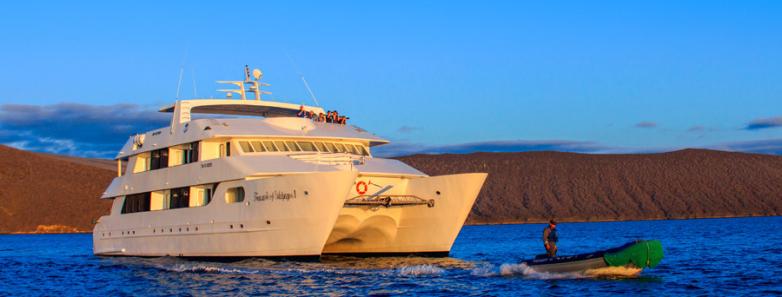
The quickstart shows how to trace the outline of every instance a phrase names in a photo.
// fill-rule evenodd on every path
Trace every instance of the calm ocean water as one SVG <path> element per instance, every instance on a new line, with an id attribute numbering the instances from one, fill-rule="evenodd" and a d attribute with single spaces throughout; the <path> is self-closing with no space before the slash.
<path id="1" fill-rule="evenodd" d="M 661 239 L 665 250 L 665 258 L 657 268 L 645 270 L 638 279 L 595 279 L 574 275 L 538 274 L 515 263 L 542 252 L 540 237 L 543 225 L 466 226 L 461 232 L 449 258 L 398 257 L 394 258 L 367 258 L 327 257 L 318 262 L 274 261 L 261 259 L 249 259 L 231 263 L 192 261 L 174 258 L 100 258 L 92 255 L 90 235 L 0 235 L 0 295 L 96 295 L 105 296 L 128 295 L 245 295 L 262 294 L 305 295 L 325 294 L 334 295 L 544 295 L 611 295 L 618 294 L 676 296 L 709 295 L 728 295 L 765 296 L 782 294 L 782 217 L 595 223 L 560 223 L 560 254 L 578 253 L 613 247 L 634 239 Z"/>

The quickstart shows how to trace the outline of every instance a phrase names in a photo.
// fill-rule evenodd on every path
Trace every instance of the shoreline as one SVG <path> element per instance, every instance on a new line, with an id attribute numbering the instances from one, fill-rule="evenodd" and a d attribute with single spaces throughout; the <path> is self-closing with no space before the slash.
<path id="1" fill-rule="evenodd" d="M 606 219 L 584 220 L 564 218 L 555 218 L 558 223 L 591 223 L 614 222 L 630 222 L 653 221 L 682 220 L 720 219 L 743 218 L 772 217 L 780 217 L 782 214 L 754 214 L 752 215 L 737 215 L 715 216 L 680 217 L 658 218 L 625 219 Z M 529 220 L 513 220 L 497 222 L 472 222 L 463 224 L 466 226 L 501 225 L 533 224 L 547 224 L 549 219 L 533 219 Z"/>
<path id="2" fill-rule="evenodd" d="M 627 220 L 617 219 L 581 220 L 564 219 L 558 219 L 558 223 L 595 223 L 618 222 L 631 222 L 654 221 L 688 220 L 721 219 L 748 218 L 771 217 L 782 217 L 782 214 L 765 215 L 759 214 L 756 215 L 715 216 L 691 217 L 654 218 L 632 219 Z M 477 222 L 465 223 L 464 226 L 478 226 L 501 225 L 512 225 L 535 224 L 544 224 L 548 222 L 548 219 L 533 219 L 531 220 L 524 220 L 493 222 Z M 59 232 L 48 232 L 26 231 L 18 231 L 14 232 L 0 232 L 0 235 L 45 235 L 68 234 L 91 234 L 93 231 Z"/>

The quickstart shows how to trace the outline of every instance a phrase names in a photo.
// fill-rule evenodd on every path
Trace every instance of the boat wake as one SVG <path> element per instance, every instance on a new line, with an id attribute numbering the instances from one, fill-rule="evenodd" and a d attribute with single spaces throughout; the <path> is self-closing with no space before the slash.
<path id="1" fill-rule="evenodd" d="M 523 263 L 519 264 L 510 264 L 506 263 L 501 265 L 499 269 L 499 275 L 504 276 L 512 276 L 519 275 L 531 279 L 549 280 L 550 279 L 572 279 L 595 278 L 607 278 L 611 279 L 626 278 L 635 278 L 639 276 L 642 270 L 641 268 L 624 266 L 622 267 L 606 267 L 594 269 L 591 269 L 581 272 L 554 273 L 550 272 L 539 272 Z"/>
<path id="2" fill-rule="evenodd" d="M 444 269 L 434 265 L 428 264 L 423 265 L 419 265 L 403 267 L 399 269 L 399 274 L 403 276 L 422 276 L 429 275 L 427 276 L 436 275 L 440 275 L 446 271 Z"/>
<path id="3" fill-rule="evenodd" d="M 558 273 L 540 272 L 536 271 L 531 267 L 525 264 L 510 264 L 506 263 L 501 265 L 499 269 L 499 274 L 503 276 L 509 276 L 520 275 L 526 278 L 535 279 L 545 280 L 554 279 L 577 279 L 590 277 L 583 273 Z"/>

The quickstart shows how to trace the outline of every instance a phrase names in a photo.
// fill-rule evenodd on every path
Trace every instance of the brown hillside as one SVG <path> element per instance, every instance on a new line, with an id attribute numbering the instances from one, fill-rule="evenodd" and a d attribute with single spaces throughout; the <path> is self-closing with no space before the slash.
<path id="1" fill-rule="evenodd" d="M 0 232 L 61 232 L 92 231 L 93 220 L 109 212 L 110 201 L 99 200 L 100 196 L 115 175 L 115 171 L 106 169 L 107 161 L 100 161 L 27 152 L 0 145 L 0 206 Z"/>
<path id="2" fill-rule="evenodd" d="M 478 153 L 466 155 L 415 155 L 399 159 L 431 175 L 471 172 L 488 172 L 489 176 L 468 219 L 468 223 L 541 222 L 550 217 L 568 221 L 622 220 L 777 215 L 782 214 L 782 157 L 776 156 L 701 150 L 685 150 L 668 153 L 623 155 L 595 155 L 549 152 L 505 153 Z"/>
<path id="3" fill-rule="evenodd" d="M 595 155 L 549 152 L 509 153 L 478 153 L 466 155 L 415 155 L 399 159 L 431 175 L 471 172 L 488 172 L 489 176 L 467 223 L 541 222 L 550 217 L 570 221 L 620 220 L 778 215 L 782 214 L 782 157 L 774 156 L 699 150 L 685 150 L 671 153 L 627 155 Z M 0 228 L 0 232 L 64 232 L 91 231 L 93 220 L 109 212 L 110 202 L 98 199 L 115 174 L 113 161 L 67 157 L 21 151 L 0 145 Z"/>

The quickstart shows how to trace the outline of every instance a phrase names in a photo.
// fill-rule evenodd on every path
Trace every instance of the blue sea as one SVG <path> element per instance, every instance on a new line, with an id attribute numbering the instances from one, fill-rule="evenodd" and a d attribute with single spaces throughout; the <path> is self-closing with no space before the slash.
<path id="1" fill-rule="evenodd" d="M 230 263 L 185 260 L 177 258 L 105 258 L 92 256 L 91 235 L 0 235 L 0 295 L 20 296 L 35 295 L 58 296 L 150 296 L 161 295 L 192 296 L 215 295 L 393 295 L 570 296 L 589 295 L 704 296 L 757 296 L 782 295 L 782 217 L 588 223 L 562 223 L 558 226 L 560 238 L 559 251 L 561 255 L 580 253 L 617 246 L 635 239 L 660 239 L 666 256 L 656 268 L 644 270 L 639 277 L 627 279 L 592 278 L 576 274 L 541 274 L 519 265 L 520 260 L 542 253 L 541 233 L 544 225 L 497 225 L 464 227 L 454 245 L 449 258 L 404 257 L 378 258 L 327 257 L 311 262 L 258 259 L 247 259 Z"/>

